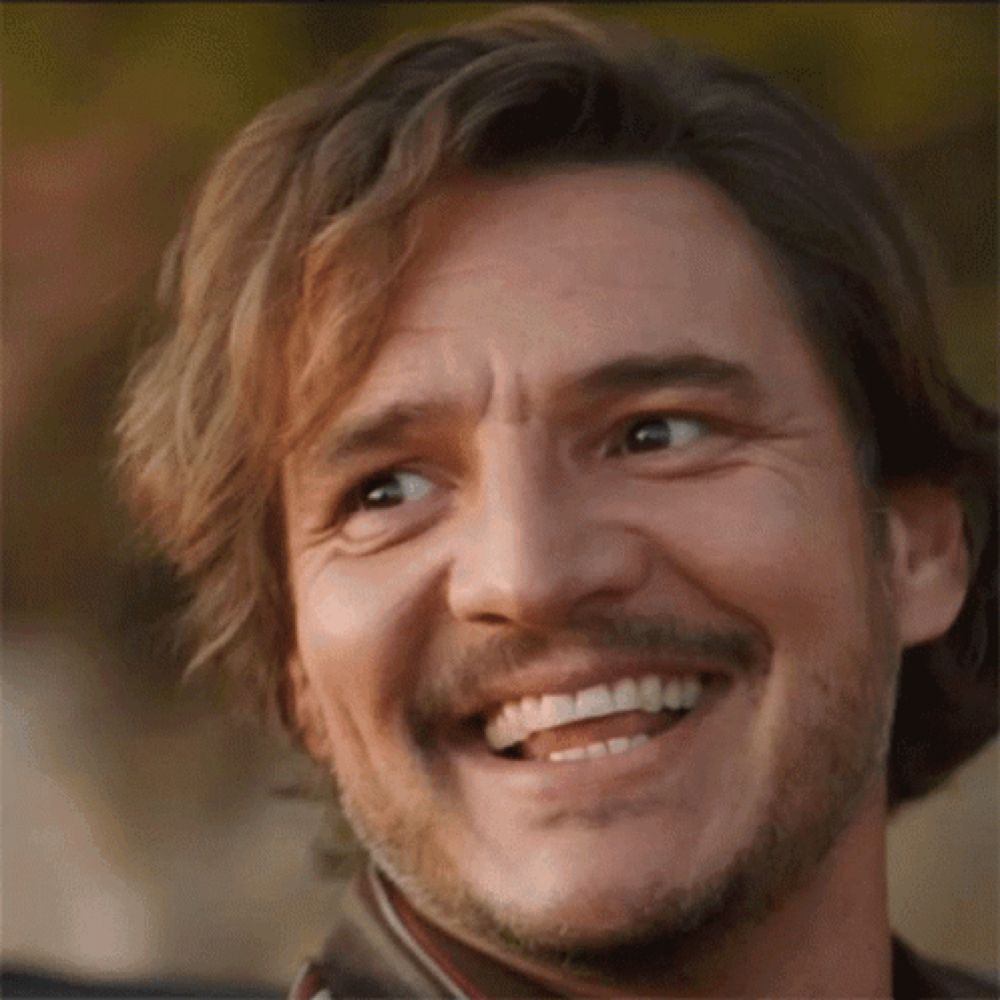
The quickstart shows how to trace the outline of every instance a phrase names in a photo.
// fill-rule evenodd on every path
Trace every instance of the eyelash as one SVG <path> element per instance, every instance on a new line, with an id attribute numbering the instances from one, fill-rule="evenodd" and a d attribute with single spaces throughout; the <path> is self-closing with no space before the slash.
<path id="1" fill-rule="evenodd" d="M 699 424 L 702 433 L 709 433 L 719 429 L 720 422 L 697 413 L 670 411 L 652 411 L 647 413 L 632 415 L 619 425 L 613 436 L 614 443 L 606 453 L 620 458 L 624 453 L 623 446 L 628 434 L 643 424 L 659 421 L 665 422 L 680 421 Z M 649 450 L 661 451 L 674 450 L 678 447 L 683 447 L 687 445 L 677 445 L 672 447 L 668 444 L 663 447 Z M 641 450 L 632 454 L 642 454 Z"/>
<path id="2" fill-rule="evenodd" d="M 348 515 L 364 509 L 362 505 L 366 494 L 371 493 L 375 487 L 397 476 L 408 474 L 422 475 L 412 469 L 402 465 L 398 466 L 393 465 L 367 476 L 355 486 L 348 491 L 338 506 L 338 510 L 341 515 Z"/>

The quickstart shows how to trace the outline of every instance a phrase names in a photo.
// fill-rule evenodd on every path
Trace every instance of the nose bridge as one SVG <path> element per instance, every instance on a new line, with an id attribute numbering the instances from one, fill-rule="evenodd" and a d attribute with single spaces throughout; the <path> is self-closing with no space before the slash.
<path id="1" fill-rule="evenodd" d="M 544 429 L 521 423 L 491 427 L 480 439 L 478 487 L 468 513 L 466 528 L 452 567 L 449 595 L 456 617 L 514 621 L 535 625 L 562 616 L 588 597 L 636 587 L 642 574 L 642 547 L 639 540 L 597 516 L 588 501 L 585 481 L 575 481 L 572 471 L 560 462 L 545 438 Z"/>
<path id="2" fill-rule="evenodd" d="M 478 498 L 479 528 L 483 542 L 489 544 L 490 561 L 513 582 L 521 575 L 541 581 L 538 571 L 550 566 L 562 545 L 577 528 L 573 515 L 586 516 L 580 506 L 564 514 L 566 484 L 541 435 L 524 426 L 505 424 L 495 429 L 481 454 Z"/>

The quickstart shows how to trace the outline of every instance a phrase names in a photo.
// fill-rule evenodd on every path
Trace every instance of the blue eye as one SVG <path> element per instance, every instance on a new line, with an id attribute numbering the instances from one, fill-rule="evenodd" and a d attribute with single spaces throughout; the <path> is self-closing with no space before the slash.
<path id="1" fill-rule="evenodd" d="M 413 472 L 398 471 L 380 474 L 365 481 L 354 493 L 356 510 L 378 510 L 398 506 L 407 502 L 422 499 L 432 490 L 432 483 L 425 477 Z"/>
<path id="2" fill-rule="evenodd" d="M 635 421 L 627 428 L 621 448 L 629 453 L 652 451 L 687 446 L 700 438 L 709 431 L 704 421 L 693 417 L 677 416 L 660 416 L 644 418 Z"/>

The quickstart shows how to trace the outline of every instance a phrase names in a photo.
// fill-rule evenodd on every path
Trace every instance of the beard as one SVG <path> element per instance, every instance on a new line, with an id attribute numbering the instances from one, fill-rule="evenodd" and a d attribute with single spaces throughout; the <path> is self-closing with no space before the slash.
<path id="1" fill-rule="evenodd" d="M 376 770 L 349 783 L 338 782 L 341 807 L 359 841 L 376 866 L 424 916 L 463 939 L 558 970 L 620 983 L 650 981 L 668 971 L 676 981 L 694 980 L 714 963 L 731 938 L 760 923 L 813 875 L 858 812 L 859 805 L 884 776 L 895 697 L 899 655 L 884 578 L 872 572 L 869 629 L 864 648 L 844 652 L 838 664 L 840 682 L 834 685 L 823 670 L 810 670 L 811 688 L 799 700 L 815 708 L 807 715 L 784 719 L 782 744 L 774 747 L 766 796 L 742 845 L 687 885 L 656 878 L 624 901 L 613 891 L 591 902 L 610 915 L 600 932 L 585 932 L 522 907 L 505 906 L 476 894 L 450 854 L 439 844 L 440 814 L 432 808 L 402 810 Z M 650 643 L 650 623 L 617 622 L 612 630 L 614 644 L 637 634 Z M 495 651 L 515 666 L 522 652 L 538 649 L 538 642 L 522 636 Z M 695 633 L 669 621 L 661 631 L 669 643 Z M 447 695 L 438 690 L 429 697 L 428 705 L 442 705 Z M 751 644 L 733 639 L 733 648 L 746 652 Z M 614 823 L 613 814 L 589 822 Z"/>

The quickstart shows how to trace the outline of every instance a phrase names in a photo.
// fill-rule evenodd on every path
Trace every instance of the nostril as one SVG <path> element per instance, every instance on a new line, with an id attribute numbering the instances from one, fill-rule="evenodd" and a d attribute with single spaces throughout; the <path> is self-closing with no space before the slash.
<path id="1" fill-rule="evenodd" d="M 509 619 L 500 614 L 489 612 L 484 612 L 476 617 L 476 621 L 482 624 L 497 625 L 509 624 Z"/>

